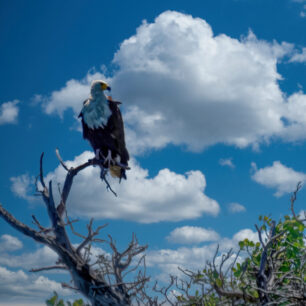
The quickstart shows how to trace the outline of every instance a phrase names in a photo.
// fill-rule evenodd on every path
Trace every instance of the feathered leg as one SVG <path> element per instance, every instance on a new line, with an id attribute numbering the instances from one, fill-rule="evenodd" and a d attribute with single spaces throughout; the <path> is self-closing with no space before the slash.
<path id="1" fill-rule="evenodd" d="M 95 157 L 98 161 L 100 158 L 100 149 L 96 149 L 95 153 Z"/>

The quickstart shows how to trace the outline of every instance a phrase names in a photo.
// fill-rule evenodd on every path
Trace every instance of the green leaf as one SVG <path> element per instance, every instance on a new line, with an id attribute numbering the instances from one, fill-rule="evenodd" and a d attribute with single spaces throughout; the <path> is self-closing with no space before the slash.
<path id="1" fill-rule="evenodd" d="M 65 306 L 64 303 L 65 302 L 61 299 L 56 305 L 57 306 Z"/>
<path id="2" fill-rule="evenodd" d="M 279 270 L 283 272 L 287 272 L 291 269 L 290 268 L 289 266 L 282 266 L 282 268 L 281 266 Z"/>
<path id="3" fill-rule="evenodd" d="M 220 278 L 217 278 L 216 281 L 216 283 L 218 287 L 222 287 L 222 282 Z"/>
<path id="4" fill-rule="evenodd" d="M 46 300 L 46 305 L 49 306 L 56 306 L 57 304 L 58 296 L 56 292 L 54 292 L 54 296 L 52 297 L 48 300 Z"/>
<path id="5" fill-rule="evenodd" d="M 81 299 L 77 300 L 76 299 L 73 303 L 73 306 L 83 306 L 84 304 L 83 300 Z"/>
<path id="6" fill-rule="evenodd" d="M 303 232 L 305 228 L 304 224 L 303 224 L 299 222 L 298 226 L 298 230 L 301 232 Z"/>

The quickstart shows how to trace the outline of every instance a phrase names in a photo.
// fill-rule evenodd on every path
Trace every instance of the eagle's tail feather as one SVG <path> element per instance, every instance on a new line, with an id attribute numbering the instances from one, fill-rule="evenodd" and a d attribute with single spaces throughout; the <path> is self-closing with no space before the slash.
<path id="1" fill-rule="evenodd" d="M 125 169 L 117 165 L 111 165 L 109 168 L 110 173 L 112 177 L 116 177 L 120 179 L 121 181 L 122 177 L 124 179 L 126 179 Z"/>

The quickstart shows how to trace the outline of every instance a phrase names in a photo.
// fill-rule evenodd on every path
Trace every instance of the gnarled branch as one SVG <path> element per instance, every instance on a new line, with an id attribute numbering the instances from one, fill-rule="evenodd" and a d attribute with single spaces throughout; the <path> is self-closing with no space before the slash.
<path id="1" fill-rule="evenodd" d="M 62 287 L 71 288 L 77 290 L 90 300 L 93 305 L 130 305 L 131 301 L 131 296 L 129 293 L 133 287 L 133 295 L 149 279 L 144 276 L 139 278 L 134 281 L 126 284 L 122 276 L 122 271 L 131 265 L 133 258 L 139 254 L 144 252 L 146 247 L 139 246 L 135 235 L 129 246 L 123 253 L 119 253 L 111 241 L 111 245 L 114 252 L 113 256 L 114 260 L 109 260 L 107 264 L 116 276 L 117 282 L 115 283 L 108 282 L 106 277 L 97 272 L 93 266 L 89 264 L 90 248 L 92 242 L 105 242 L 103 240 L 96 238 L 100 230 L 107 225 L 99 226 L 95 231 L 92 229 L 93 223 L 92 219 L 87 227 L 88 231 L 87 237 L 80 235 L 83 239 L 77 248 L 73 246 L 69 238 L 66 228 L 67 225 L 73 226 L 67 215 L 67 223 L 63 220 L 64 212 L 67 214 L 66 208 L 66 204 L 73 182 L 74 177 L 81 171 L 90 166 L 97 165 L 101 166 L 102 161 L 94 159 L 80 165 L 74 168 L 68 168 L 60 157 L 58 150 L 55 150 L 61 164 L 67 172 L 63 189 L 61 193 L 60 203 L 56 206 L 53 196 L 52 189 L 52 181 L 45 182 L 43 171 L 43 160 L 44 154 L 42 153 L 40 159 L 40 171 L 35 183 L 37 192 L 42 198 L 45 204 L 51 224 L 50 228 L 44 228 L 33 214 L 33 223 L 38 227 L 39 231 L 33 229 L 19 221 L 12 215 L 0 204 L 0 216 L 8 223 L 18 231 L 40 243 L 46 245 L 56 252 L 59 257 L 58 264 L 51 266 L 32 269 L 31 272 L 37 272 L 56 269 L 63 269 L 68 270 L 72 278 L 73 286 L 64 283 Z M 87 249 L 82 254 L 82 249 Z M 38 185 L 38 178 L 40 183 L 41 186 Z M 127 257 L 126 261 L 122 260 Z"/>

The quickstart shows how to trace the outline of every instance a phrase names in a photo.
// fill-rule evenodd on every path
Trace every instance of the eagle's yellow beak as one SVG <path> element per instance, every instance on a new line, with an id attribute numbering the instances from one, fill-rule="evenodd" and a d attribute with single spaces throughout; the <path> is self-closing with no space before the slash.
<path id="1" fill-rule="evenodd" d="M 109 84 L 106 83 L 101 83 L 101 87 L 102 91 L 107 90 L 111 91 L 111 87 L 107 85 Z"/>

